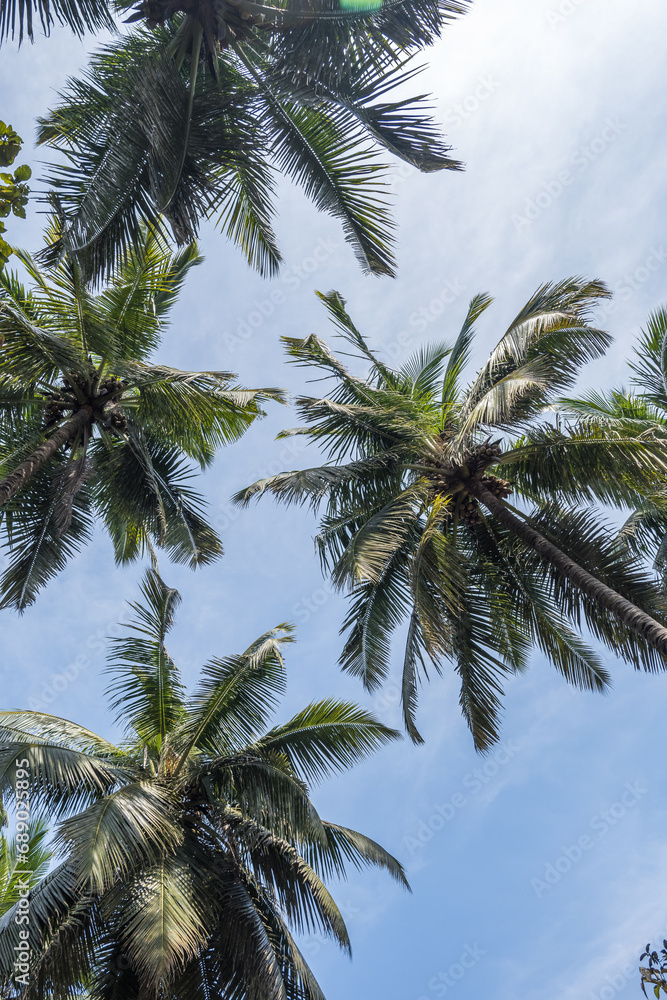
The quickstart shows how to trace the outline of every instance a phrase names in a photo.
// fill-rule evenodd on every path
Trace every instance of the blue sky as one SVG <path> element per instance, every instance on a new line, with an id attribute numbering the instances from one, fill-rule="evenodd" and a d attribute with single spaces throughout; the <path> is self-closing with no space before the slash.
<path id="1" fill-rule="evenodd" d="M 280 385 L 299 392 L 304 374 L 283 363 L 279 335 L 330 334 L 314 290 L 338 289 L 370 341 L 398 362 L 425 339 L 454 336 L 473 293 L 486 290 L 496 297 L 479 330 L 479 360 L 541 282 L 578 273 L 607 280 L 616 297 L 598 318 L 617 338 L 608 356 L 585 371 L 582 386 L 622 383 L 633 340 L 650 311 L 667 300 L 667 241 L 664 236 L 667 78 L 663 55 L 667 9 L 659 0 L 521 0 L 476 0 L 470 15 L 451 26 L 431 53 L 422 81 L 467 172 L 420 176 L 408 169 L 394 171 L 400 271 L 397 280 L 363 278 L 338 227 L 285 185 L 278 228 L 287 260 L 282 277 L 270 283 L 249 272 L 239 254 L 209 227 L 201 237 L 206 260 L 190 277 L 158 355 L 172 365 L 235 370 L 246 385 Z M 314 791 L 322 815 L 373 835 L 406 863 L 414 892 L 408 895 L 379 874 L 356 875 L 334 890 L 350 926 L 354 951 L 352 964 L 326 943 L 311 938 L 303 946 L 330 1000 L 382 996 L 383 1000 L 492 997 L 496 1000 L 587 1000 L 642 996 L 633 968 L 646 941 L 667 936 L 667 858 L 664 755 L 667 678 L 640 676 L 605 652 L 615 687 L 607 698 L 571 691 L 536 655 L 530 671 L 508 684 L 502 753 L 480 761 L 458 712 L 456 679 L 448 672 L 423 690 L 419 715 L 426 746 L 396 745 L 347 776 Z M 227 550 L 221 563 L 196 573 L 162 563 L 163 576 L 181 589 L 184 599 L 169 648 L 190 680 L 207 657 L 237 650 L 278 621 L 295 620 L 300 641 L 289 653 L 285 715 L 312 699 L 334 695 L 358 700 L 398 724 L 397 686 L 371 699 L 336 667 L 345 602 L 323 582 L 313 551 L 314 519 L 305 511 L 278 509 L 268 501 L 241 513 L 229 505 L 230 494 L 263 474 L 313 463 L 306 450 L 273 439 L 280 428 L 295 423 L 293 414 L 275 405 L 241 442 L 223 452 L 202 482 Z M 114 732 L 104 706 L 103 641 L 137 591 L 140 568 L 114 569 L 110 546 L 101 534 L 22 618 L 2 613 L 3 705 L 14 708 L 38 702 L 106 733 Z M 85 62 L 85 48 L 63 31 L 16 52 L 4 47 L 0 64 L 0 116 L 31 140 L 33 119 L 54 101 L 54 91 Z M 27 223 L 11 222 L 10 239 L 37 247 L 42 218 L 34 212 Z M 27 143 L 26 157 L 38 171 L 40 158 Z"/>

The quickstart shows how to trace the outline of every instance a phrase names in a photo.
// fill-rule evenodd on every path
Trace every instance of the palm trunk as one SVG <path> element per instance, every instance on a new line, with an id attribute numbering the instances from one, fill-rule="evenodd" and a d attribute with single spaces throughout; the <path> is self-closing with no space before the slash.
<path id="1" fill-rule="evenodd" d="M 498 521 L 537 553 L 540 557 L 554 566 L 581 591 L 591 598 L 601 607 L 611 612 L 627 627 L 640 636 L 667 658 L 667 628 L 578 565 L 556 546 L 515 515 L 480 482 L 471 482 L 467 487 Z"/>
<path id="2" fill-rule="evenodd" d="M 18 465 L 10 474 L 0 481 L 0 506 L 5 503 L 34 476 L 55 453 L 67 442 L 73 438 L 85 425 L 90 423 L 92 415 L 92 406 L 84 405 L 25 460 Z"/>

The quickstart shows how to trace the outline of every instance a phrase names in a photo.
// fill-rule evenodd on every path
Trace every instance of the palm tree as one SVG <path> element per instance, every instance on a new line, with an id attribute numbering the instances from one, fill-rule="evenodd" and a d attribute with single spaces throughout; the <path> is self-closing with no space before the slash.
<path id="1" fill-rule="evenodd" d="M 439 672 L 445 660 L 453 661 L 461 683 L 460 705 L 479 750 L 488 750 L 498 737 L 500 702 L 506 677 L 524 669 L 535 646 L 571 684 L 603 692 L 610 679 L 601 659 L 581 635 L 581 626 L 636 668 L 659 671 L 667 664 L 667 609 L 663 590 L 589 505 L 596 500 L 632 508 L 665 477 L 667 441 L 627 428 L 602 432 L 594 427 L 560 428 L 544 411 L 575 380 L 583 363 L 603 356 L 611 337 L 591 324 L 590 309 L 609 293 L 601 283 L 572 279 L 542 286 L 519 313 L 468 387 L 461 380 L 470 356 L 475 322 L 492 301 L 486 294 L 474 298 L 455 344 L 429 343 L 395 372 L 378 359 L 355 327 L 337 292 L 321 296 L 345 342 L 371 367 L 367 378 L 356 377 L 320 338 L 284 339 L 293 362 L 323 372 L 334 382 L 327 397 L 297 400 L 306 425 L 284 434 L 305 434 L 323 448 L 329 464 L 262 479 L 237 495 L 239 504 L 268 492 L 284 502 L 326 506 L 317 540 L 322 563 L 337 587 L 351 589 L 351 606 L 343 628 L 349 631 L 341 659 L 342 668 L 361 678 L 368 689 L 379 687 L 389 670 L 392 631 L 408 619 L 402 687 L 404 722 L 413 740 L 420 742 L 415 716 L 418 687 L 431 662 Z M 518 495 L 518 508 L 507 501 L 511 493 Z"/>
<path id="2" fill-rule="evenodd" d="M 450 0 L 391 0 L 379 11 L 341 11 L 327 0 L 319 13 L 298 0 L 283 8 L 243 1 L 212 4 L 206 0 L 186 15 L 123 37 L 94 54 L 85 77 L 70 80 L 58 107 L 39 122 L 39 140 L 60 153 L 48 176 L 52 196 L 67 220 L 63 235 L 50 250 L 49 262 L 66 248 L 79 259 L 88 278 L 112 272 L 131 246 L 141 225 L 170 234 L 181 245 L 194 240 L 201 218 L 212 218 L 262 274 L 274 275 L 282 259 L 273 227 L 277 180 L 281 174 L 298 185 L 318 209 L 337 218 L 364 271 L 393 275 L 392 228 L 379 151 L 384 150 L 424 171 L 458 168 L 429 116 L 422 97 L 407 99 L 392 94 L 417 72 L 409 65 L 412 51 L 434 40 L 446 20 L 466 6 Z M 157 21 L 174 4 L 147 0 L 140 7 L 153 10 Z M 200 16 L 204 7 L 219 20 L 203 29 Z M 205 49 L 212 73 L 199 73 L 199 56 Z"/>
<path id="3" fill-rule="evenodd" d="M 55 838 L 62 860 L 31 893 L 32 963 L 29 996 L 57 1000 L 87 991 L 91 997 L 134 999 L 167 995 L 182 1000 L 205 1000 L 212 996 L 253 1000 L 322 1000 L 322 994 L 291 934 L 318 930 L 349 950 L 345 923 L 322 879 L 369 865 L 381 866 L 406 886 L 402 866 L 368 837 L 320 818 L 305 784 L 345 770 L 399 735 L 356 706 L 331 700 L 311 704 L 285 723 L 265 731 L 285 686 L 282 647 L 292 641 L 291 627 L 283 624 L 259 637 L 244 653 L 207 662 L 195 692 L 186 697 L 178 669 L 164 646 L 180 596 L 152 570 L 146 575 L 128 636 L 114 640 L 109 694 L 127 735 L 118 746 L 73 722 L 36 712 L 0 712 L 0 788 L 10 795 L 16 756 L 30 760 L 32 808 L 58 821 Z M 0 923 L 0 965 L 4 982 L 11 973 L 16 932 L 11 909 Z"/>
<path id="4" fill-rule="evenodd" d="M 203 499 L 192 488 L 192 459 L 203 469 L 210 464 L 218 446 L 238 439 L 259 414 L 262 399 L 282 397 L 277 390 L 250 390 L 234 387 L 231 373 L 182 371 L 148 360 L 159 343 L 160 331 L 189 269 L 201 260 L 194 245 L 174 256 L 145 231 L 116 278 L 95 296 L 85 289 L 77 263 L 69 259 L 45 273 L 28 254 L 16 251 L 34 286 L 27 291 L 13 273 L 3 272 L 0 280 L 0 515 L 10 559 L 0 583 L 1 604 L 22 610 L 89 537 L 95 517 L 100 517 L 111 537 L 118 563 L 133 560 L 152 544 L 165 547 L 172 559 L 196 567 L 220 556 L 221 542 L 205 519 Z"/>

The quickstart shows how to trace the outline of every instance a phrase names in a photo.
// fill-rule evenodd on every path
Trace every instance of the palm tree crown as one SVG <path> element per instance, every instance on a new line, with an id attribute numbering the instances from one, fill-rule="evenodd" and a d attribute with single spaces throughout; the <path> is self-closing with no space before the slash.
<path id="1" fill-rule="evenodd" d="M 470 355 L 475 322 L 492 301 L 486 294 L 473 299 L 455 345 L 429 344 L 395 371 L 382 364 L 354 326 L 338 293 L 322 296 L 341 335 L 372 368 L 366 378 L 355 377 L 321 339 L 284 339 L 294 362 L 326 372 L 334 386 L 325 398 L 302 397 L 297 405 L 308 425 L 286 433 L 306 434 L 321 446 L 331 461 L 322 467 L 272 476 L 237 494 L 239 504 L 268 491 L 287 503 L 327 504 L 317 541 L 323 565 L 337 586 L 351 588 L 351 607 L 344 626 L 349 632 L 341 659 L 343 668 L 362 678 L 368 689 L 381 684 L 389 668 L 391 634 L 406 617 L 409 623 L 404 657 L 402 697 L 405 725 L 415 742 L 421 739 L 414 721 L 418 686 L 430 663 L 440 670 L 445 659 L 453 660 L 461 682 L 460 705 L 479 749 L 487 750 L 497 738 L 504 678 L 525 668 L 531 650 L 536 646 L 570 683 L 589 690 L 605 690 L 610 679 L 600 657 L 579 634 L 582 626 L 637 668 L 659 670 L 667 664 L 667 608 L 662 590 L 621 540 L 613 537 L 589 506 L 594 499 L 630 508 L 664 479 L 667 457 L 666 441 L 627 426 L 603 431 L 589 424 L 559 426 L 544 411 L 575 379 L 582 364 L 602 356 L 611 338 L 591 324 L 590 308 L 608 292 L 601 283 L 573 279 L 541 287 L 517 316 L 467 388 L 461 380 Z M 520 498 L 521 509 L 507 503 L 512 492 Z"/>
<path id="2" fill-rule="evenodd" d="M 223 51 L 213 38 L 207 51 L 213 73 L 198 73 L 203 28 L 195 12 L 122 38 L 96 53 L 84 78 L 70 80 L 59 106 L 40 122 L 39 139 L 63 153 L 48 179 L 67 220 L 63 235 L 50 250 L 50 261 L 66 248 L 78 258 L 87 276 L 98 277 L 114 269 L 144 223 L 157 232 L 166 224 L 179 245 L 194 240 L 201 219 L 210 216 L 262 274 L 274 274 L 282 259 L 273 227 L 277 181 L 280 174 L 299 185 L 318 209 L 337 218 L 364 271 L 380 274 L 394 273 L 392 228 L 380 152 L 387 151 L 423 171 L 460 168 L 436 129 L 422 98 L 397 97 L 391 92 L 412 79 L 416 71 L 409 64 L 413 51 L 434 39 L 447 19 L 462 9 L 462 4 L 429 0 L 385 4 L 381 11 L 345 12 L 327 3 L 319 13 L 296 3 L 280 14 L 282 27 L 274 33 L 248 27 L 247 37 L 230 36 Z M 247 26 L 243 5 L 212 4 Z M 255 16 L 266 19 L 274 8 L 251 3 Z M 283 30 L 285 17 L 297 27 Z"/>
<path id="3" fill-rule="evenodd" d="M 346 924 L 321 878 L 344 875 L 347 867 L 381 866 L 406 885 L 402 867 L 376 843 L 361 834 L 319 818 L 305 784 L 345 770 L 398 735 L 354 705 L 328 700 L 310 705 L 289 721 L 266 732 L 266 725 L 285 686 L 282 647 L 292 641 L 291 628 L 283 624 L 259 637 L 243 654 L 212 660 L 204 666 L 198 688 L 189 697 L 164 643 L 180 596 L 153 571 L 147 573 L 128 636 L 114 640 L 110 694 L 127 737 L 119 746 L 65 719 L 32 712 L 0 712 L 0 771 L 2 792 L 12 795 L 16 757 L 29 759 L 32 808 L 60 821 L 55 836 L 61 861 L 31 892 L 32 968 L 27 996 L 63 998 L 86 991 L 90 997 L 135 999 L 162 996 L 194 1000 L 217 996 L 231 1000 L 323 1000 L 321 992 L 290 931 L 324 933 L 349 950 Z M 0 963 L 4 983 L 11 974 L 17 929 L 11 909 L 0 923 Z"/>
<path id="4" fill-rule="evenodd" d="M 222 553 L 219 539 L 203 517 L 204 504 L 190 484 L 193 474 L 190 459 L 204 469 L 212 460 L 218 446 L 238 439 L 261 411 L 262 398 L 282 398 L 277 390 L 247 390 L 234 386 L 231 373 L 182 371 L 148 361 L 159 341 L 160 332 L 188 270 L 200 260 L 194 245 L 174 256 L 146 231 L 114 280 L 95 296 L 84 287 L 78 265 L 69 258 L 45 274 L 26 253 L 18 254 L 34 285 L 27 291 L 12 273 L 3 272 L 0 281 L 0 520 L 10 558 L 0 585 L 3 605 L 24 609 L 42 587 L 89 537 L 95 516 L 101 518 L 113 541 L 117 561 L 134 560 L 150 543 L 165 547 L 173 559 L 194 566 L 211 561 Z"/>

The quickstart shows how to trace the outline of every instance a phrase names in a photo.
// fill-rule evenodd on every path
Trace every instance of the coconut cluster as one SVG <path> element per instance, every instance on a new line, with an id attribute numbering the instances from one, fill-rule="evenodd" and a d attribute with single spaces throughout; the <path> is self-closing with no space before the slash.
<path id="1" fill-rule="evenodd" d="M 122 392 L 128 383 L 118 378 L 112 378 L 102 381 L 99 385 L 99 394 L 102 395 L 103 393 L 112 394 Z"/>
<path id="2" fill-rule="evenodd" d="M 459 507 L 459 517 L 466 523 L 473 526 L 481 523 L 482 519 L 477 498 L 469 493 L 465 493 Z M 496 497 L 503 499 L 511 495 L 513 491 L 511 482 L 491 475 L 480 478 L 480 484 Z M 453 510 L 455 506 L 455 500 L 447 506 L 449 510 Z"/>
<path id="3" fill-rule="evenodd" d="M 446 512 L 452 516 L 456 514 L 460 520 L 472 526 L 480 524 L 482 520 L 478 499 L 465 485 L 472 480 L 477 482 L 499 499 L 503 499 L 511 495 L 513 490 L 511 482 L 485 472 L 487 467 L 495 463 L 502 453 L 499 442 L 486 441 L 462 457 L 459 463 L 453 464 L 447 460 L 425 459 L 422 463 L 434 469 L 430 477 L 433 497 L 440 496 L 447 497 Z"/>
<path id="4" fill-rule="evenodd" d="M 63 380 L 60 391 L 53 392 L 47 396 L 48 401 L 44 412 L 45 428 L 57 423 L 64 417 L 66 411 L 74 411 L 78 408 L 79 403 L 71 382 Z M 88 387 L 85 379 L 81 376 L 75 376 L 73 380 L 77 387 L 86 391 Z"/>
<path id="5" fill-rule="evenodd" d="M 105 425 L 123 434 L 127 429 L 127 419 L 125 414 L 121 407 L 115 405 L 104 410 Z"/>
<path id="6" fill-rule="evenodd" d="M 63 417 L 66 409 L 72 409 L 74 403 L 62 394 L 50 394 L 44 412 L 44 427 L 47 428 L 60 421 Z"/>
<path id="7" fill-rule="evenodd" d="M 127 428 L 127 420 L 123 411 L 116 401 L 128 385 L 126 381 L 113 377 L 106 379 L 99 384 L 97 393 L 91 397 L 91 384 L 97 372 L 92 367 L 89 379 L 81 375 L 74 375 L 71 381 L 63 380 L 60 390 L 47 395 L 47 401 L 44 411 L 44 428 L 46 429 L 60 422 L 65 416 L 67 412 L 74 413 L 83 405 L 74 391 L 75 386 L 84 394 L 89 404 L 93 407 L 96 419 L 100 419 L 106 426 L 123 433 Z"/>
<path id="8" fill-rule="evenodd" d="M 132 22 L 145 19 L 148 27 L 153 28 L 164 23 L 180 13 L 189 15 L 202 24 L 208 39 L 214 38 L 220 51 L 228 48 L 230 44 L 250 39 L 254 29 L 265 24 L 266 18 L 264 14 L 257 12 L 254 8 L 263 4 L 264 0 L 252 0 L 251 5 L 245 0 L 187 0 L 142 0 L 127 21 Z"/>

